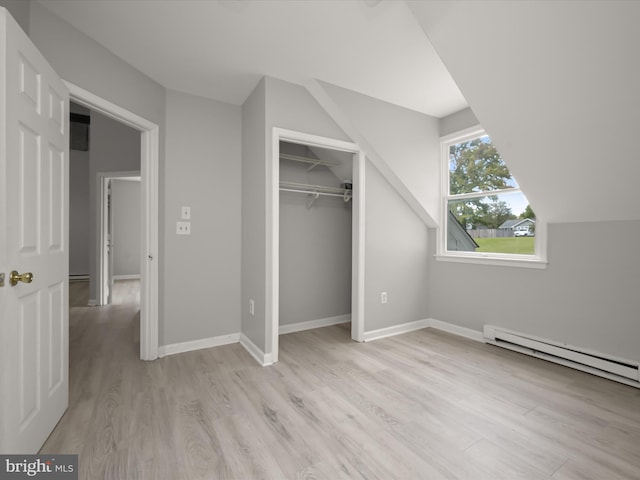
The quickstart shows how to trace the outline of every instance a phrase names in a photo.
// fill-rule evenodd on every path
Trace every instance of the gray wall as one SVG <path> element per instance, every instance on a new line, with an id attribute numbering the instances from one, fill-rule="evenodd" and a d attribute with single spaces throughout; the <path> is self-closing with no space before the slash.
<path id="1" fill-rule="evenodd" d="M 365 228 L 365 332 L 428 318 L 428 242 L 426 225 L 368 158 L 366 170 Z M 432 218 L 439 219 L 439 171 L 440 145 L 438 119 L 399 107 L 328 84 L 322 83 L 323 89 L 335 103 L 353 131 L 357 132 L 385 165 L 422 204 Z M 381 304 L 380 292 L 387 292 L 388 304 Z"/>
<path id="2" fill-rule="evenodd" d="M 98 268 L 98 247 L 99 243 L 98 232 L 99 205 L 97 199 L 97 192 L 99 192 L 98 173 L 103 172 L 140 172 L 140 165 L 141 145 L 139 132 L 114 120 L 96 112 L 92 112 L 91 116 L 90 139 L 90 168 L 89 207 L 91 214 L 89 247 L 90 269 L 90 299 L 96 299 L 98 284 L 97 272 Z"/>
<path id="3" fill-rule="evenodd" d="M 267 353 L 272 352 L 271 339 L 266 321 L 267 313 L 270 308 L 270 299 L 267 295 L 267 283 L 266 274 L 267 254 L 266 191 L 268 164 L 271 160 L 273 126 L 344 140 L 348 139 L 303 87 L 271 78 L 265 76 L 245 102 L 242 109 L 243 133 L 242 158 L 242 301 L 242 331 L 258 348 Z M 255 315 L 251 316 L 248 311 L 249 298 L 255 301 Z"/>
<path id="4" fill-rule="evenodd" d="M 135 180 L 113 179 L 111 183 L 111 198 L 112 234 L 111 250 L 113 255 L 113 277 L 126 276 L 140 276 L 141 248 L 141 181 Z"/>
<path id="5" fill-rule="evenodd" d="M 440 262 L 431 258 L 429 267 L 430 275 L 429 287 L 430 317 L 480 331 L 484 324 L 490 324 L 640 362 L 638 343 L 640 336 L 640 297 L 637 292 L 640 281 L 640 257 L 637 253 L 637 244 L 640 237 L 640 221 L 612 222 L 553 224 L 548 225 L 548 253 L 549 267 L 545 270 Z M 431 232 L 431 246 L 435 241 L 435 232 Z"/>
<path id="6" fill-rule="evenodd" d="M 338 316 L 351 313 L 351 248 L 352 226 L 351 202 L 345 203 L 343 198 L 320 196 L 309 209 L 310 196 L 300 193 L 280 192 L 280 241 L 279 324 L 283 325 Z M 308 173 L 308 164 L 284 160 L 280 160 L 280 180 L 285 181 L 339 187 L 341 181 L 326 167 L 319 166 Z"/>
<path id="7" fill-rule="evenodd" d="M 167 254 L 165 258 L 166 292 L 163 305 L 166 322 L 159 342 L 164 345 L 236 333 L 240 331 L 239 305 L 240 301 L 241 229 L 241 195 L 240 190 L 241 168 L 241 111 L 240 107 L 173 91 L 167 91 L 166 171 L 165 200 L 167 216 L 165 236 Z M 181 206 L 191 206 L 191 236 L 176 235 L 176 222 L 180 220 Z"/>
<path id="8" fill-rule="evenodd" d="M 89 205 L 90 191 L 90 151 L 84 151 L 70 150 L 70 196 L 69 201 L 70 205 L 69 222 L 69 275 L 89 275 L 90 267 L 90 229 L 93 224 Z"/>
<path id="9" fill-rule="evenodd" d="M 439 131 L 441 136 L 444 136 L 458 132 L 468 127 L 479 125 L 479 123 L 476 117 L 469 107 L 465 109 L 440 119 Z"/>
<path id="10" fill-rule="evenodd" d="M 548 268 L 544 270 L 521 268 L 438 262 L 430 255 L 429 275 L 429 317 L 480 331 L 486 323 L 640 362 L 637 340 L 640 336 L 640 324 L 637 320 L 640 309 L 640 297 L 636 294 L 640 283 L 640 259 L 636 247 L 640 232 L 640 221 L 619 222 L 553 223 L 548 225 Z M 443 135 L 476 125 L 478 120 L 466 110 L 441 119 L 441 130 Z M 435 255 L 436 230 L 430 232 L 430 247 Z"/>
<path id="11" fill-rule="evenodd" d="M 0 6 L 7 8 L 12 17 L 16 20 L 25 33 L 29 34 L 30 27 L 29 23 L 30 11 L 30 0 L 0 0 Z"/>
<path id="12" fill-rule="evenodd" d="M 365 333 L 384 328 L 428 318 L 428 304 L 427 300 L 429 243 L 427 227 L 370 162 L 367 162 L 366 174 L 365 251 Z M 387 292 L 388 303 L 381 304 L 381 292 Z"/>
<path id="13" fill-rule="evenodd" d="M 265 310 L 266 296 L 266 214 L 265 203 L 266 173 L 266 82 L 263 78 L 242 106 L 242 148 L 241 189 L 242 234 L 241 245 L 242 252 L 241 269 L 241 332 L 261 350 L 265 352 L 266 330 Z M 249 302 L 251 298 L 254 302 L 254 315 L 249 314 Z"/>

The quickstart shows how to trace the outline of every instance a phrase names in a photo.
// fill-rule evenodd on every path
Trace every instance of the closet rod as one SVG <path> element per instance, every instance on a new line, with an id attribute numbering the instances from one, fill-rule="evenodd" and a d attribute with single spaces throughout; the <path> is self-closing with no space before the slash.
<path id="1" fill-rule="evenodd" d="M 331 196 L 343 198 L 345 197 L 345 194 L 333 193 L 319 191 L 311 190 L 305 190 L 288 188 L 280 187 L 280 191 L 283 191 L 299 193 L 304 193 L 314 195 L 318 195 Z"/>
<path id="2" fill-rule="evenodd" d="M 338 166 L 338 163 L 329 162 L 307 157 L 281 153 L 280 155 L 280 159 L 290 160 L 295 161 L 317 165 L 323 165 L 331 167 Z"/>
<path id="3" fill-rule="evenodd" d="M 333 193 L 343 195 L 348 192 L 351 193 L 350 189 L 348 190 L 343 188 L 326 186 L 316 185 L 302 183 L 283 181 L 279 185 L 281 189 L 284 188 L 289 188 L 299 190 L 308 191 L 308 193 L 313 193 L 317 191 L 323 191 L 326 193 Z"/>

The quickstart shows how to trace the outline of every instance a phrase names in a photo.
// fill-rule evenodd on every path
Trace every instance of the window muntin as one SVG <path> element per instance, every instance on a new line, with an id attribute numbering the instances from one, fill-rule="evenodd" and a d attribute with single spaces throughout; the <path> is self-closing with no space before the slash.
<path id="1" fill-rule="evenodd" d="M 443 215 L 444 233 L 441 237 L 441 255 L 487 258 L 540 260 L 537 255 L 536 220 L 527 200 L 489 136 L 484 131 L 476 131 L 467 135 L 443 141 L 443 153 L 445 164 Z"/>

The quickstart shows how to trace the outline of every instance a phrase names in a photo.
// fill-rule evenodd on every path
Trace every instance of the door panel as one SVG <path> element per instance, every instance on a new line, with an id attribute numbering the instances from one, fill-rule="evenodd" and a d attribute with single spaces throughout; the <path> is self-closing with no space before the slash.
<path id="1" fill-rule="evenodd" d="M 41 137 L 36 133 L 21 123 L 18 126 L 20 138 L 19 163 L 19 206 L 22 210 L 17 219 L 20 225 L 20 251 L 21 255 L 37 254 L 39 245 L 38 238 L 40 213 L 39 209 L 40 203 L 40 177 L 41 165 L 39 159 Z"/>
<path id="2" fill-rule="evenodd" d="M 0 446 L 1 453 L 34 453 L 38 451 L 66 409 L 68 401 L 68 91 L 63 83 L 4 8 L 0 8 L 0 51 L 5 53 L 0 59 L 6 63 L 0 67 L 0 92 L 7 92 L 0 100 L 0 173 L 0 227 L 0 269 L 8 277 L 12 270 L 22 273 L 33 272 L 32 283 L 19 282 L 13 287 L 8 280 L 0 290 Z"/>
<path id="3" fill-rule="evenodd" d="M 37 414 L 40 409 L 40 363 L 38 359 L 38 345 L 40 337 L 40 326 L 41 322 L 40 309 L 40 292 L 36 292 L 18 299 L 19 305 L 19 339 L 18 343 L 20 350 L 18 362 L 20 402 L 21 406 L 20 427 L 25 428 Z"/>
<path id="4" fill-rule="evenodd" d="M 52 145 L 49 145 L 49 197 L 48 201 L 49 207 L 49 229 L 48 248 L 51 253 L 62 253 L 64 242 L 64 214 L 65 162 L 65 154 Z"/>

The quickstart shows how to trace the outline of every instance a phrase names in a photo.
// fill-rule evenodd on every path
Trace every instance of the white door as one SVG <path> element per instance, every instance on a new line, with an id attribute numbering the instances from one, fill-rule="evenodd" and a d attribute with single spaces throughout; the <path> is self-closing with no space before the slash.
<path id="1" fill-rule="evenodd" d="M 18 25 L 4 8 L 0 8 L 0 159 L 0 272 L 5 275 L 4 286 L 0 287 L 0 453 L 36 453 L 53 429 L 68 406 L 68 184 L 68 90 Z M 30 284 L 26 275 L 12 287 L 9 277 L 11 271 L 34 275 Z"/>

